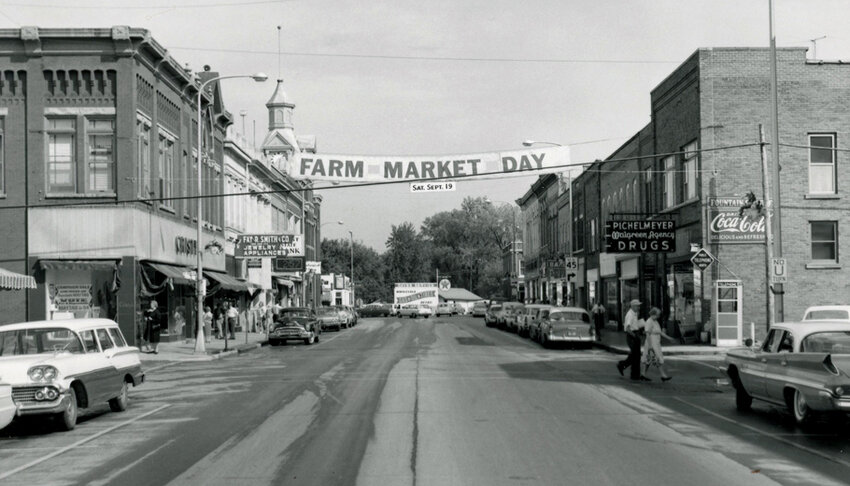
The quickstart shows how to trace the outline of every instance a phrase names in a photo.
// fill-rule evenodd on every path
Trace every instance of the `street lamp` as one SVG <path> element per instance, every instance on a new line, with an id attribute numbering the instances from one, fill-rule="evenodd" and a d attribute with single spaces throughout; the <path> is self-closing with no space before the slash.
<path id="1" fill-rule="evenodd" d="M 202 118 L 201 105 L 204 89 L 210 82 L 233 78 L 250 78 L 257 82 L 265 82 L 269 77 L 263 73 L 256 73 L 252 75 L 235 75 L 215 77 L 202 82 L 198 88 L 197 101 L 197 123 L 198 129 L 197 152 L 197 227 L 197 264 L 196 283 L 197 305 L 197 320 L 198 334 L 197 332 L 194 353 L 205 353 L 203 330 L 203 318 L 204 314 L 203 303 L 205 291 L 204 285 L 202 256 L 204 246 L 202 242 L 202 211 L 203 207 L 202 184 Z M 225 331 L 225 350 L 227 350 L 227 335 Z"/>
<path id="2" fill-rule="evenodd" d="M 516 246 L 516 231 L 517 227 L 516 220 L 516 212 L 513 204 L 505 201 L 498 201 L 489 199 L 486 195 L 484 198 L 484 202 L 490 204 L 500 203 L 511 207 L 512 221 L 512 230 L 511 253 L 511 273 L 515 275 L 517 279 L 516 290 L 517 299 L 519 299 L 520 292 L 519 289 L 519 271 L 518 250 Z"/>

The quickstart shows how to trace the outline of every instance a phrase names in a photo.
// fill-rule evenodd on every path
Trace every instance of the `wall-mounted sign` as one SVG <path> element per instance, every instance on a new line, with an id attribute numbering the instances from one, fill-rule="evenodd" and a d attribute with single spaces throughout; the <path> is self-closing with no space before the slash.
<path id="1" fill-rule="evenodd" d="M 704 248 L 700 248 L 691 258 L 691 262 L 700 270 L 704 270 L 710 266 L 715 260 L 714 256 Z"/>
<path id="2" fill-rule="evenodd" d="M 197 240 L 181 236 L 177 236 L 175 239 L 175 249 L 177 254 L 193 255 L 197 254 L 198 244 Z"/>
<path id="3" fill-rule="evenodd" d="M 318 274 L 322 274 L 322 270 L 321 261 L 306 261 L 306 271 Z"/>
<path id="4" fill-rule="evenodd" d="M 280 257 L 273 260 L 273 271 L 278 272 L 302 272 L 306 270 L 305 259 L 302 257 Z"/>
<path id="5" fill-rule="evenodd" d="M 302 235 L 298 234 L 277 234 L 273 235 L 241 235 L 237 237 L 234 257 L 238 258 L 262 258 L 296 256 L 304 256 L 304 248 Z"/>
<path id="6" fill-rule="evenodd" d="M 247 268 L 262 268 L 262 259 L 258 258 L 248 258 L 247 260 L 246 258 L 247 264 Z"/>
<path id="7" fill-rule="evenodd" d="M 52 302 L 55 311 L 62 312 L 68 312 L 87 311 L 91 308 L 92 302 L 92 285 L 88 284 L 50 284 L 49 289 Z"/>
<path id="8" fill-rule="evenodd" d="M 746 202 L 744 197 L 717 197 L 708 199 L 708 216 L 709 224 L 708 243 L 728 243 L 732 244 L 753 243 L 763 243 L 765 239 L 765 215 L 760 216 L 755 219 L 746 214 L 740 216 L 740 208 Z"/>
<path id="9" fill-rule="evenodd" d="M 605 222 L 606 253 L 641 253 L 676 252 L 676 233 L 675 222 L 671 220 L 609 220 Z"/>
<path id="10" fill-rule="evenodd" d="M 771 278 L 770 276 L 771 283 L 787 283 L 787 262 L 786 258 L 773 258 L 771 268 Z"/>

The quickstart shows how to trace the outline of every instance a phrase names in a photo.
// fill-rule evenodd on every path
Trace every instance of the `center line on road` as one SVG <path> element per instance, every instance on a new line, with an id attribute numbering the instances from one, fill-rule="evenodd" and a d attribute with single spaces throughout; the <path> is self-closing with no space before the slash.
<path id="1" fill-rule="evenodd" d="M 170 404 L 165 404 L 157 408 L 141 415 L 115 425 L 93 435 L 78 441 L 47 455 L 23 465 L 0 474 L 0 480 L 4 479 L 46 461 L 86 443 L 117 429 L 153 414 L 171 406 Z"/>
<path id="2" fill-rule="evenodd" d="M 711 411 L 705 408 L 678 397 L 675 397 L 674 399 L 715 417 L 722 420 L 744 428 L 763 436 L 771 438 L 790 446 L 812 454 L 827 460 L 844 466 L 850 468 L 850 462 L 844 461 L 809 447 L 794 442 L 784 438 L 777 434 L 764 431 L 752 426 L 746 425 Z"/>

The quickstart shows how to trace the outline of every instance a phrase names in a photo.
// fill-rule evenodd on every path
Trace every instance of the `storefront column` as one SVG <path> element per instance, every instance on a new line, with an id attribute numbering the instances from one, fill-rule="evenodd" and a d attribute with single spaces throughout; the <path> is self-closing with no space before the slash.
<path id="1" fill-rule="evenodd" d="M 141 321 L 137 316 L 140 311 L 140 303 L 136 300 L 139 293 L 137 278 L 138 273 L 137 268 L 138 263 L 134 257 L 130 256 L 126 256 L 122 258 L 119 273 L 121 284 L 116 296 L 117 304 L 117 314 L 116 318 L 122 333 L 127 341 L 135 346 L 141 345 L 137 341 L 136 330 L 137 320 Z"/>

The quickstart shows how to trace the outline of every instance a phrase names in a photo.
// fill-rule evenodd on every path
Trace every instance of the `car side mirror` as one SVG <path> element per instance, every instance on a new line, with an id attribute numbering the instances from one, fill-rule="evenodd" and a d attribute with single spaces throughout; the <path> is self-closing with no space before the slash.
<path id="1" fill-rule="evenodd" d="M 744 345 L 747 347 L 752 347 L 753 345 L 753 340 L 750 338 L 746 338 L 744 342 Z"/>

